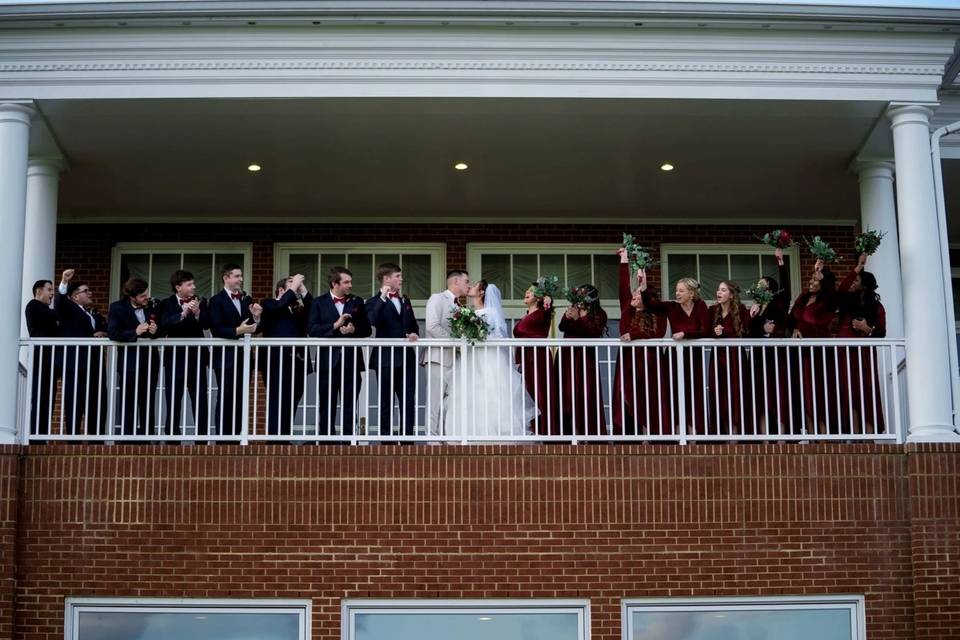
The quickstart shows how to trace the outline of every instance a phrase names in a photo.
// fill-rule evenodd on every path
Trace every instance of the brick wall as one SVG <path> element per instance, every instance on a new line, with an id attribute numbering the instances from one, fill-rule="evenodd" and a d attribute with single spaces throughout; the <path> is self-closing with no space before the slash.
<path id="1" fill-rule="evenodd" d="M 111 249 L 117 242 L 253 242 L 253 273 L 247 284 L 254 296 L 258 298 L 270 296 L 273 282 L 273 243 L 278 242 L 344 242 L 351 243 L 416 242 L 445 243 L 447 248 L 447 268 L 464 267 L 468 242 L 564 243 L 619 243 L 624 232 L 632 232 L 641 244 L 656 247 L 664 243 L 742 244 L 756 242 L 754 236 L 763 234 L 775 226 L 693 225 L 645 225 L 632 228 L 622 225 L 574 225 L 532 224 L 515 225 L 441 224 L 350 225 L 298 224 L 269 225 L 257 224 L 214 225 L 132 224 L 104 225 L 59 225 L 56 260 L 57 273 L 74 266 L 94 290 L 98 307 L 106 307 L 110 280 Z M 820 235 L 848 259 L 837 267 L 843 271 L 853 266 L 853 227 L 794 227 L 790 229 L 798 237 Z M 805 278 L 814 262 L 803 248 L 801 267 Z M 659 289 L 661 284 L 659 269 L 651 271 L 651 284 Z M 120 294 L 113 292 L 109 297 L 114 300 Z"/>
<path id="2" fill-rule="evenodd" d="M 960 638 L 960 521 L 960 446 L 790 445 L 410 447 L 140 447 L 36 446 L 25 449 L 19 541 L 16 639 L 61 640 L 65 596 L 311 598 L 314 639 L 339 639 L 341 598 L 590 598 L 594 640 L 619 639 L 621 597 L 865 593 L 869 639 Z"/>

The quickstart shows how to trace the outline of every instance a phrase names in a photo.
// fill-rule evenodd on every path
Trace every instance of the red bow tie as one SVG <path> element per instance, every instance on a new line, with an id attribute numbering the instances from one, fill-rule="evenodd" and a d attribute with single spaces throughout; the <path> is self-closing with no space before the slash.
<path id="1" fill-rule="evenodd" d="M 192 300 L 193 299 L 186 299 L 186 300 L 178 298 L 178 301 L 181 306 L 189 304 Z"/>
<path id="2" fill-rule="evenodd" d="M 242 292 L 234 292 L 236 293 L 231 293 L 231 298 L 237 300 L 241 300 L 243 296 Z"/>
<path id="3" fill-rule="evenodd" d="M 400 293 L 398 292 L 389 292 L 388 295 L 388 297 L 392 299 L 395 298 L 400 298 Z"/>
<path id="4" fill-rule="evenodd" d="M 344 304 L 347 300 L 346 296 L 342 298 L 338 297 L 333 297 L 333 302 L 336 304 Z"/>

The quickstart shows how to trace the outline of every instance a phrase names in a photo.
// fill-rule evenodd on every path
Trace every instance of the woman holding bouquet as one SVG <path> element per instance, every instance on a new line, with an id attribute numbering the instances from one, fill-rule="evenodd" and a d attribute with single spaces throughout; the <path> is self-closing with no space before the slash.
<path id="1" fill-rule="evenodd" d="M 669 431 L 669 407 L 663 377 L 666 373 L 666 362 L 661 358 L 658 347 L 637 345 L 633 348 L 620 348 L 613 385 L 613 434 L 620 435 L 626 433 L 632 435 L 647 434 L 656 436 Z M 667 319 L 663 313 L 655 313 L 644 305 L 641 289 L 631 293 L 629 257 L 625 248 L 618 251 L 620 256 L 619 277 L 619 299 L 621 307 L 620 338 L 624 343 L 663 338 L 667 327 Z M 643 289 L 647 288 L 645 270 L 639 269 L 637 275 Z"/>
<path id="2" fill-rule="evenodd" d="M 773 427 L 778 434 L 789 421 L 790 396 L 788 391 L 787 354 L 785 347 L 760 347 L 751 349 L 754 386 L 758 419 L 762 430 L 768 434 Z M 784 339 L 787 335 L 787 318 L 790 301 L 789 274 L 784 261 L 782 248 L 776 247 L 775 254 L 778 266 L 778 280 L 767 276 L 762 277 L 753 290 L 755 303 L 751 308 L 748 337 L 755 339 L 766 338 Z"/>
<path id="3" fill-rule="evenodd" d="M 844 416 L 843 425 L 850 424 L 852 430 L 870 433 L 880 433 L 884 431 L 881 393 L 877 377 L 876 351 L 870 347 L 844 348 L 840 355 L 839 381 L 841 389 L 841 411 Z M 878 282 L 873 274 L 864 270 L 867 254 L 860 254 L 857 264 L 851 272 L 839 285 L 839 321 L 837 337 L 850 339 L 881 338 L 886 337 L 886 325 L 885 310 L 876 291 Z"/>
<path id="4" fill-rule="evenodd" d="M 801 382 L 801 423 L 809 429 L 824 434 L 827 425 L 836 424 L 838 417 L 836 409 L 839 401 L 834 391 L 836 378 L 831 350 L 823 347 L 799 347 L 791 355 Z M 806 290 L 795 300 L 789 319 L 792 338 L 829 338 L 831 327 L 836 315 L 837 299 L 835 277 L 831 270 L 824 266 L 823 260 L 817 259 Z"/>
<path id="5" fill-rule="evenodd" d="M 516 347 L 515 352 L 515 361 L 520 367 L 526 390 L 534 400 L 540 415 L 530 423 L 530 430 L 537 435 L 558 435 L 556 426 L 559 422 L 557 396 L 557 374 L 551 348 L 545 347 Z M 540 282 L 534 282 L 524 295 L 524 302 L 528 312 L 513 327 L 513 337 L 520 339 L 545 339 L 549 337 L 554 315 L 551 296 L 543 289 Z"/>
<path id="6" fill-rule="evenodd" d="M 596 348 L 592 347 L 561 348 L 558 360 L 558 366 L 561 390 L 561 427 L 563 435 L 606 435 L 605 418 L 597 368 Z M 601 338 L 606 333 L 607 315 L 599 305 L 599 291 L 592 285 L 586 284 L 575 288 L 572 297 L 577 300 L 565 313 L 559 324 L 559 329 L 564 332 L 564 338 L 581 340 Z"/>
<path id="7" fill-rule="evenodd" d="M 657 301 L 649 294 L 645 279 L 640 282 L 643 305 L 652 312 L 665 314 L 670 324 L 673 339 L 678 341 L 711 337 L 709 312 L 701 297 L 699 284 L 694 278 L 683 278 L 677 281 L 675 288 L 675 301 Z M 704 353 L 702 348 L 692 346 L 684 351 L 684 372 L 686 424 L 680 426 L 692 429 L 696 434 L 705 434 L 707 418 L 706 386 L 704 376 Z M 677 389 L 673 389 L 673 398 L 670 407 L 673 424 L 679 424 L 679 398 Z M 666 376 L 673 376 L 679 365 L 675 351 L 671 349 Z"/>
<path id="8" fill-rule="evenodd" d="M 746 404 L 741 381 L 742 352 L 739 347 L 731 347 L 717 345 L 711 363 L 711 376 L 708 382 L 711 390 L 711 417 L 715 420 L 716 434 L 743 434 L 742 430 Z M 739 285 L 729 280 L 723 280 L 719 283 L 716 295 L 717 303 L 710 308 L 710 313 L 713 336 L 719 339 L 738 338 L 744 337 L 749 329 L 750 318 L 747 309 L 741 302 Z"/>

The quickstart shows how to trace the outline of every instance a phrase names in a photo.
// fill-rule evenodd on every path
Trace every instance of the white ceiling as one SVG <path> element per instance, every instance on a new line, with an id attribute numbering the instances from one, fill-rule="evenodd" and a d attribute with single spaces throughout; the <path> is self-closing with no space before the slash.
<path id="1" fill-rule="evenodd" d="M 72 168 L 63 178 L 60 204 L 61 218 L 130 219 L 197 218 L 412 220 L 420 219 L 491 220 L 648 220 L 685 219 L 725 221 L 776 217 L 794 220 L 850 221 L 858 217 L 858 188 L 847 167 L 884 110 L 880 103 L 817 103 L 744 101 L 425 99 L 148 100 L 42 101 L 39 106 Z M 467 172 L 453 171 L 453 163 L 463 160 L 471 165 Z M 672 174 L 658 170 L 665 160 L 677 165 Z M 255 175 L 245 169 L 253 161 L 264 169 Z"/>

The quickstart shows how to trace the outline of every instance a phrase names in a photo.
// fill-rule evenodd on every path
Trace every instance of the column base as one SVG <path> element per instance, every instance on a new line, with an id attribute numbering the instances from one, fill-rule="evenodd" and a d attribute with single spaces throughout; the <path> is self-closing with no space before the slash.
<path id="1" fill-rule="evenodd" d="M 960 435 L 955 430 L 954 425 L 950 424 L 936 425 L 925 425 L 917 427 L 911 427 L 908 433 L 907 440 L 908 443 L 930 443 L 934 442 L 943 443 L 960 443 Z"/>

